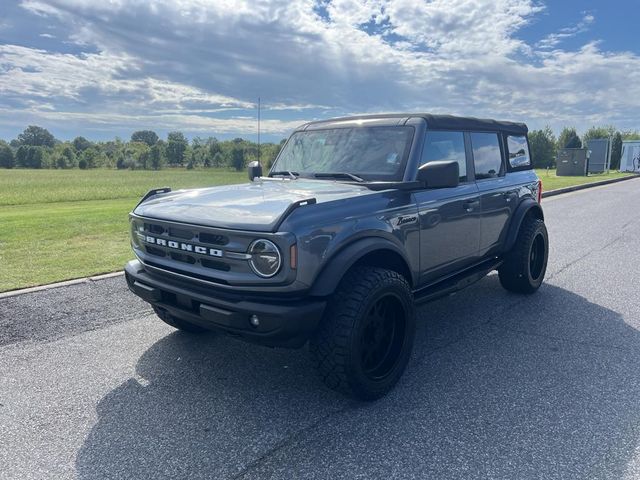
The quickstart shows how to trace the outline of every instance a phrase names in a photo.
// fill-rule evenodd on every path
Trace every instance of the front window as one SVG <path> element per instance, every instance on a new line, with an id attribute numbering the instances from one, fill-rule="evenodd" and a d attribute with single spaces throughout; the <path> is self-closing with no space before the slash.
<path id="1" fill-rule="evenodd" d="M 459 182 L 463 183 L 468 180 L 467 175 L 465 145 L 463 132 L 449 131 L 428 131 L 423 149 L 421 165 L 433 161 L 456 161 L 459 165 Z"/>
<path id="2" fill-rule="evenodd" d="M 345 173 L 351 174 L 366 180 L 394 181 L 402 178 L 414 131 L 412 127 L 363 127 L 341 128 L 297 132 L 293 134 L 280 154 L 272 168 L 271 172 L 291 172 L 297 175 L 312 177 L 316 174 Z"/>

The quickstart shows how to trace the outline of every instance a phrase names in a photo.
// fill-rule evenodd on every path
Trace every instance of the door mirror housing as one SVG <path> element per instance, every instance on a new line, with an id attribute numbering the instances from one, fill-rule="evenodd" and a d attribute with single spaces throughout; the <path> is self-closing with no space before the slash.
<path id="1" fill-rule="evenodd" d="M 262 168 L 259 162 L 257 161 L 253 161 L 248 164 L 248 177 L 250 181 L 253 181 L 255 177 L 260 177 L 263 175 Z"/>
<path id="2" fill-rule="evenodd" d="M 418 170 L 417 180 L 423 183 L 426 188 L 448 188 L 457 187 L 459 184 L 459 165 L 457 161 L 433 161 L 422 165 Z"/>

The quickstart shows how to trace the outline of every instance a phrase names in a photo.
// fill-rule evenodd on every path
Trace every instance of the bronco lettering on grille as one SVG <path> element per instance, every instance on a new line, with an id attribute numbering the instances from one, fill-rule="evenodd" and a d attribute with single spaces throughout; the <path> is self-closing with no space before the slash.
<path id="1" fill-rule="evenodd" d="M 182 242 L 178 242 L 171 240 L 167 240 L 147 235 L 145 235 L 142 240 L 146 243 L 162 246 L 189 252 L 194 252 L 199 254 L 217 257 L 223 257 L 224 254 L 222 250 L 205 247 Z"/>

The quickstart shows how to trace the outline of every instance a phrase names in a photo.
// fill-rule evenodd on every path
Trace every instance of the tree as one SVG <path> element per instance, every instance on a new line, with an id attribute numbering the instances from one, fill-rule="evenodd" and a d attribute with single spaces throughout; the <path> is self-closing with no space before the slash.
<path id="1" fill-rule="evenodd" d="M 611 126 L 606 126 L 596 127 L 594 126 L 590 128 L 583 134 L 582 139 L 583 144 L 586 148 L 589 140 L 598 139 L 607 139 L 614 136 L 616 132 L 615 127 Z"/>
<path id="2" fill-rule="evenodd" d="M 77 153 L 79 153 L 83 152 L 89 148 L 93 146 L 92 142 L 81 136 L 77 136 L 73 141 L 73 145 Z"/>
<path id="3" fill-rule="evenodd" d="M 150 152 L 150 167 L 154 170 L 158 170 L 162 168 L 166 162 L 164 150 L 164 145 L 162 141 L 160 141 L 152 146 Z"/>
<path id="4" fill-rule="evenodd" d="M 188 146 L 188 141 L 182 132 L 175 131 L 168 134 L 168 137 L 166 149 L 166 155 L 169 165 L 174 166 L 181 166 L 184 161 L 185 152 Z"/>
<path id="5" fill-rule="evenodd" d="M 112 168 L 117 167 L 119 159 L 123 159 L 124 155 L 125 144 L 118 138 L 117 139 L 98 144 L 100 151 L 104 153 L 105 157 L 105 166 Z"/>
<path id="6" fill-rule="evenodd" d="M 62 149 L 57 154 L 55 160 L 55 167 L 61 169 L 74 167 L 76 163 L 76 156 L 72 147 L 68 143 L 62 147 Z"/>
<path id="7" fill-rule="evenodd" d="M 38 126 L 30 125 L 19 135 L 17 140 L 20 145 L 53 147 L 56 141 L 54 136 L 46 129 Z"/>
<path id="8" fill-rule="evenodd" d="M 611 160 L 610 169 L 620 169 L 620 164 L 622 153 L 622 134 L 618 131 L 616 131 L 613 137 L 611 155 Z"/>
<path id="9" fill-rule="evenodd" d="M 231 153 L 231 164 L 235 169 L 236 171 L 240 171 L 244 169 L 245 165 L 245 152 L 242 144 L 234 141 L 235 143 L 232 148 Z"/>
<path id="10" fill-rule="evenodd" d="M 0 168 L 5 168 L 9 169 L 15 167 L 15 161 L 13 151 L 9 145 L 5 141 L 0 140 Z"/>
<path id="11" fill-rule="evenodd" d="M 43 167 L 44 159 L 45 156 L 43 147 L 39 146 L 21 145 L 18 149 L 15 156 L 16 165 L 23 168 L 30 168 L 39 169 Z"/>
<path id="12" fill-rule="evenodd" d="M 555 166 L 556 156 L 556 140 L 550 127 L 547 125 L 544 129 L 531 131 L 528 136 L 530 149 L 532 158 L 532 163 L 535 168 L 545 168 Z"/>
<path id="13" fill-rule="evenodd" d="M 148 130 L 135 131 L 131 136 L 131 142 L 139 142 L 146 143 L 150 148 L 157 143 L 159 139 L 158 135 L 154 131 Z"/>
<path id="14" fill-rule="evenodd" d="M 208 154 L 204 160 L 204 167 L 219 167 L 223 159 L 222 153 L 222 149 L 218 140 L 214 137 L 210 137 L 207 142 L 208 148 Z"/>
<path id="15" fill-rule="evenodd" d="M 582 148 L 582 142 L 576 131 L 575 127 L 564 127 L 558 139 L 558 149 L 567 148 Z"/>
<path id="16" fill-rule="evenodd" d="M 622 136 L 623 140 L 640 140 L 640 132 L 636 131 L 624 131 L 623 133 L 622 131 Z"/>
<path id="17" fill-rule="evenodd" d="M 82 160 L 86 168 L 95 168 L 100 167 L 104 165 L 105 155 L 101 152 L 94 146 L 86 150 L 80 155 L 79 167 Z"/>
<path id="18" fill-rule="evenodd" d="M 120 167 L 133 169 L 140 168 L 144 169 L 150 166 L 150 148 L 146 143 L 140 142 L 128 142 L 124 149 L 124 163 Z"/>

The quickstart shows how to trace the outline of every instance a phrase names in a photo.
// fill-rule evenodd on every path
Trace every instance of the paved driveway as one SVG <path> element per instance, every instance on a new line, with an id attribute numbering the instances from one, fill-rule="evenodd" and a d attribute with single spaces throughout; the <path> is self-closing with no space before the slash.
<path id="1" fill-rule="evenodd" d="M 552 248 L 547 282 L 535 296 L 523 297 L 504 292 L 494 274 L 463 292 L 420 308 L 415 352 L 403 379 L 392 393 L 374 404 L 359 404 L 325 389 L 313 373 L 306 352 L 268 349 L 217 336 L 190 337 L 161 324 L 146 306 L 127 292 L 122 277 L 2 299 L 0 308 L 0 479 L 322 478 L 507 478 L 639 478 L 640 470 L 640 179 L 544 200 Z"/>

